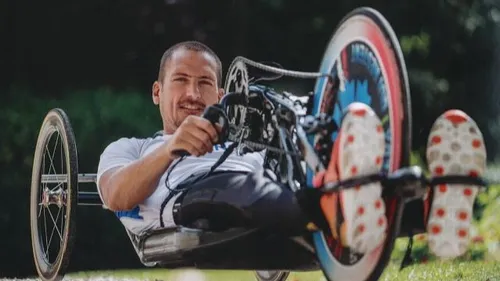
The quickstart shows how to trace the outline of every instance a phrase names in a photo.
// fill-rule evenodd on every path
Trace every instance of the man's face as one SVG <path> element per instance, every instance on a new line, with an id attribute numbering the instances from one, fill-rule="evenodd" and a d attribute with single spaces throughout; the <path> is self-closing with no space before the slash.
<path id="1" fill-rule="evenodd" d="M 201 115 L 206 107 L 218 102 L 224 91 L 218 88 L 217 73 L 217 65 L 215 59 L 209 54 L 205 52 L 198 52 L 182 48 L 176 50 L 170 59 L 165 64 L 163 82 L 155 82 L 153 85 L 153 102 L 159 106 L 164 125 L 164 129 L 167 134 L 172 134 L 180 125 L 187 116 L 192 115 Z"/>

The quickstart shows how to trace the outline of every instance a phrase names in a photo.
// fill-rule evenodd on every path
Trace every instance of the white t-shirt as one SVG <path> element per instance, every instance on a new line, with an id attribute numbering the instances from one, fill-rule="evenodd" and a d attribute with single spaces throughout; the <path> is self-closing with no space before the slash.
<path id="1" fill-rule="evenodd" d="M 172 190 L 180 183 L 191 175 L 207 172 L 222 155 L 225 149 L 231 143 L 227 143 L 223 146 L 219 145 L 214 146 L 213 152 L 200 157 L 189 156 L 174 166 L 177 160 L 172 163 L 162 176 L 156 189 L 153 194 L 142 203 L 131 210 L 127 211 L 120 211 L 116 213 L 126 228 L 135 234 L 140 234 L 147 230 L 160 228 L 160 212 L 162 203 L 168 195 L 170 191 L 166 186 L 165 181 L 168 171 L 174 167 L 169 176 L 169 186 Z M 108 145 L 101 155 L 97 175 L 97 183 L 99 183 L 100 178 L 107 170 L 117 167 L 128 165 L 152 152 L 160 145 L 169 139 L 172 135 L 162 135 L 152 138 L 141 139 L 133 138 L 122 138 Z M 236 150 L 214 171 L 239 171 L 250 172 L 255 171 L 262 167 L 264 159 L 263 153 L 248 153 L 241 156 L 237 155 Z M 171 227 L 175 225 L 172 216 L 172 206 L 176 196 L 169 201 L 164 211 L 163 218 L 165 227 Z M 102 200 L 99 184 L 98 186 L 99 194 Z"/>

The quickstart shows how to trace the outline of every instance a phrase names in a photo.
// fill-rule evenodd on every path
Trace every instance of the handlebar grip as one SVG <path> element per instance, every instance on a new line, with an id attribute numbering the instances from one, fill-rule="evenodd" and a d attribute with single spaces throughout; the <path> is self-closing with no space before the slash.
<path id="1" fill-rule="evenodd" d="M 219 133 L 218 140 L 217 144 L 222 144 L 227 140 L 229 132 L 229 122 L 227 117 L 221 106 L 217 104 L 218 105 L 212 105 L 207 107 L 204 111 L 202 117 L 208 120 L 214 125 L 219 124 L 222 128 L 221 132 Z M 173 152 L 174 154 L 181 157 L 191 155 L 185 150 L 180 149 Z"/>
<path id="2" fill-rule="evenodd" d="M 208 120 L 213 124 L 219 124 L 222 128 L 221 132 L 219 133 L 218 140 L 217 144 L 221 144 L 225 142 L 227 140 L 229 132 L 229 122 L 227 117 L 221 105 L 217 104 L 218 105 L 213 105 L 206 108 L 203 117 Z"/>

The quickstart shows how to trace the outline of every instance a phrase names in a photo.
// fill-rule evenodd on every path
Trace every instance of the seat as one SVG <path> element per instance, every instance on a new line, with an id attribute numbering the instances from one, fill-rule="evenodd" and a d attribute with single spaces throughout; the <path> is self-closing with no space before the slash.
<path id="1" fill-rule="evenodd" d="M 141 262 L 148 267 L 156 266 L 166 268 L 195 267 L 201 269 L 264 270 L 279 270 L 298 271 L 319 270 L 319 265 L 316 260 L 313 247 L 308 237 L 289 237 L 276 235 L 259 229 L 251 229 L 235 228 L 220 232 L 212 232 L 178 226 L 180 227 L 159 229 L 151 231 L 139 236 L 134 234 L 127 230 L 128 235 Z"/>

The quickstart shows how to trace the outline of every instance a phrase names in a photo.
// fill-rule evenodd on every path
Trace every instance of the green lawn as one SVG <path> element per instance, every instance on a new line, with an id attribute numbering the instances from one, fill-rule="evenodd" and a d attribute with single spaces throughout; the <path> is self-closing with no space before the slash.
<path id="1" fill-rule="evenodd" d="M 432 262 L 430 263 L 413 265 L 399 272 L 397 264 L 390 265 L 386 270 L 380 280 L 383 281 L 403 281 L 407 280 L 416 281 L 422 280 L 429 281 L 463 280 L 472 281 L 500 281 L 500 263 L 488 262 Z M 69 279 L 115 279 L 126 280 L 126 279 L 159 281 L 202 280 L 210 281 L 214 280 L 221 281 L 239 280 L 244 281 L 254 281 L 253 273 L 248 271 L 202 271 L 203 279 L 197 279 L 188 273 L 197 274 L 197 272 L 186 270 L 173 270 L 151 269 L 149 270 L 131 270 L 88 272 L 73 273 L 68 275 Z M 292 273 L 288 280 L 291 281 L 320 281 L 325 280 L 320 272 L 306 272 L 304 273 Z M 185 277 L 191 277 L 184 279 L 180 278 L 185 274 Z"/>
<path id="2" fill-rule="evenodd" d="M 500 280 L 500 263 L 477 261 L 479 262 L 434 262 L 426 264 L 420 264 L 411 266 L 401 271 L 399 271 L 396 265 L 389 266 L 380 280 L 382 281 L 405 280 L 420 281 L 418 280 L 434 281 L 456 280 L 481 281 L 493 281 Z"/>

